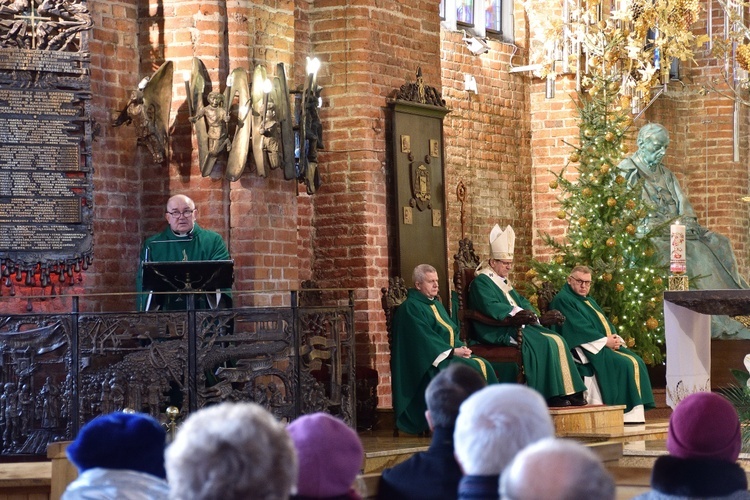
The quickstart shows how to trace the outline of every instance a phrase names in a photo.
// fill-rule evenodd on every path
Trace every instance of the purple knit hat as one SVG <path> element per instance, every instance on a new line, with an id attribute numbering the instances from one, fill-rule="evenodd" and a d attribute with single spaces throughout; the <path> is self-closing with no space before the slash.
<path id="1" fill-rule="evenodd" d="M 681 458 L 694 458 L 722 460 L 728 462 L 736 462 L 740 452 L 742 441 L 740 425 L 737 412 L 729 401 L 723 397 L 709 392 L 700 392 L 689 395 L 680 402 L 671 415 L 668 432 L 667 443 L 667 449 L 671 455 Z"/>
<path id="2" fill-rule="evenodd" d="M 286 426 L 297 452 L 299 470 L 297 494 L 303 497 L 322 498 L 346 495 L 350 490 L 363 464 L 364 450 L 358 435 L 342 421 L 326 413 L 316 413 L 302 416 Z"/>

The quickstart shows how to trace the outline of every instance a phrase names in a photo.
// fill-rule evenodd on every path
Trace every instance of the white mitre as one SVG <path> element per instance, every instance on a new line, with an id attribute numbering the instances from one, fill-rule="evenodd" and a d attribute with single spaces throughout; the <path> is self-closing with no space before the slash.
<path id="1" fill-rule="evenodd" d="M 503 230 L 501 230 L 500 226 L 496 224 L 493 228 L 490 234 L 490 255 L 492 259 L 501 260 L 513 260 L 514 253 L 515 237 L 514 229 L 509 225 Z"/>

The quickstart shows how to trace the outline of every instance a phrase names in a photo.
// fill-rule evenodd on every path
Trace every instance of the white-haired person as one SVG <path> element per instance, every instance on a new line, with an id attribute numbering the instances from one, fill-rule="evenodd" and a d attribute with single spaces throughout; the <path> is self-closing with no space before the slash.
<path id="1" fill-rule="evenodd" d="M 457 460 L 464 473 L 458 488 L 458 499 L 494 499 L 498 498 L 499 478 L 505 468 L 519 451 L 534 442 L 554 436 L 554 426 L 545 400 L 540 393 L 523 385 L 511 384 L 495 384 L 487 387 L 473 394 L 462 403 L 455 425 L 454 436 L 454 447 Z"/>
<path id="2" fill-rule="evenodd" d="M 271 413 L 255 403 L 244 402 L 240 403 L 224 403 L 204 408 L 190 415 L 180 428 L 175 439 L 166 452 L 166 468 L 168 481 L 170 485 L 170 498 L 174 500 L 269 500 L 289 498 L 297 482 L 298 467 L 294 446 L 285 426 L 276 420 Z"/>
<path id="3" fill-rule="evenodd" d="M 548 438 L 536 442 L 528 446 L 518 453 L 501 475 L 499 497 L 504 500 L 579 500 L 583 499 L 614 500 L 616 496 L 616 488 L 614 480 L 597 455 L 588 447 L 571 440 Z"/>

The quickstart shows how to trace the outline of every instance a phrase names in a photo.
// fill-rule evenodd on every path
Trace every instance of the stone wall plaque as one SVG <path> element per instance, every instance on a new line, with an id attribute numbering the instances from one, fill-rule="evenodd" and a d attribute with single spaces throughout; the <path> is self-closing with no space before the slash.
<path id="1" fill-rule="evenodd" d="M 27 285 L 48 285 L 50 272 L 63 276 L 87 267 L 92 257 L 93 199 L 93 170 L 91 157 L 92 123 L 90 116 L 90 55 L 88 49 L 88 37 L 92 22 L 86 3 L 78 0 L 62 2 L 15 2 L 0 6 L 0 140 L 3 146 L 0 150 L 0 269 L 6 285 L 10 285 L 12 276 L 19 278 L 25 273 Z"/>

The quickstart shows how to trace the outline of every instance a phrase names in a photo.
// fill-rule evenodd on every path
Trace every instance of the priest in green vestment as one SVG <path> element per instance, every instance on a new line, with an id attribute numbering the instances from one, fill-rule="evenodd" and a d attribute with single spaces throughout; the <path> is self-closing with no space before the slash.
<path id="1" fill-rule="evenodd" d="M 540 324 L 537 318 L 523 328 L 521 349 L 527 385 L 541 393 L 551 407 L 580 406 L 587 404 L 583 394 L 586 388 L 564 339 L 556 333 Z M 519 313 L 533 318 L 536 314 L 535 308 L 513 288 L 508 279 L 513 262 L 515 239 L 514 230 L 508 225 L 504 231 L 496 224 L 490 234 L 490 246 L 491 258 L 481 264 L 477 269 L 468 293 L 468 307 L 500 322 Z M 474 340 L 480 343 L 498 345 L 510 345 L 516 341 L 517 330 L 516 326 L 495 326 L 473 321 Z M 542 322 L 547 323 L 546 319 L 555 316 L 554 312 L 543 317 Z"/>
<path id="2" fill-rule="evenodd" d="M 229 260 L 230 256 L 225 243 L 218 233 L 201 228 L 197 223 L 197 210 L 192 199 L 184 195 L 174 195 L 167 201 L 165 217 L 169 226 L 161 232 L 147 239 L 143 245 L 139 263 L 145 262 L 206 261 Z M 147 308 L 150 297 L 152 302 L 158 302 L 161 309 L 166 310 L 186 309 L 185 297 L 178 295 L 152 295 L 144 293 L 138 295 L 139 310 L 152 310 L 156 307 L 153 303 Z M 207 293 L 202 295 L 196 295 L 196 309 L 214 308 L 226 294 Z M 138 292 L 143 292 L 142 279 L 142 268 L 140 264 L 136 282 Z"/>
<path id="3" fill-rule="evenodd" d="M 441 370 L 453 363 L 463 363 L 480 372 L 489 383 L 497 383 L 497 377 L 487 360 L 472 355 L 470 350 L 459 338 L 459 328 L 436 297 L 439 290 L 438 273 L 432 265 L 422 264 L 415 268 L 413 275 L 415 288 L 409 289 L 407 298 L 396 310 L 393 320 L 393 334 L 391 359 L 392 375 L 392 395 L 397 427 L 407 433 L 418 434 L 430 429 L 425 417 L 426 406 L 425 391 L 431 379 Z"/>
<path id="4" fill-rule="evenodd" d="M 592 278 L 591 269 L 585 266 L 577 266 L 571 271 L 566 283 L 549 306 L 561 311 L 567 320 L 557 329 L 578 354 L 584 363 L 589 363 L 593 369 L 597 386 L 604 404 L 626 406 L 624 419 L 626 423 L 645 423 L 644 409 L 654 408 L 654 399 L 646 366 L 642 359 L 626 347 L 623 338 L 617 334 L 616 328 L 606 317 L 601 308 L 594 299 L 588 296 Z"/>

